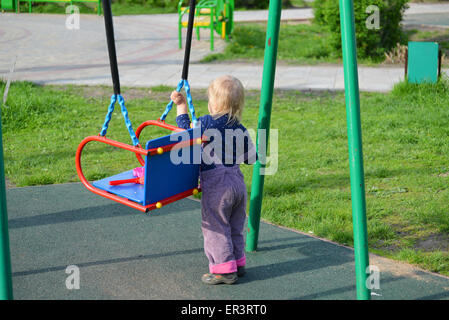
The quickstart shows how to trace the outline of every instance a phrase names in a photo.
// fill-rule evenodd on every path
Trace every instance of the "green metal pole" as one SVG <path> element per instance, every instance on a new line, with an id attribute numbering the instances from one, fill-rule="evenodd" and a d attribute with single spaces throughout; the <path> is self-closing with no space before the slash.
<path id="1" fill-rule="evenodd" d="M 266 39 L 264 62 L 263 76 L 261 92 L 261 98 L 259 110 L 258 133 L 260 129 L 266 130 L 266 138 L 265 145 L 268 145 L 270 123 L 274 86 L 276 63 L 280 23 L 282 0 L 272 0 L 269 4 L 269 12 Z M 250 252 L 257 249 L 260 221 L 263 193 L 264 179 L 264 175 L 261 175 L 261 170 L 265 165 L 258 160 L 255 164 L 253 169 L 252 184 L 250 202 L 250 209 L 248 221 L 248 229 L 246 245 L 246 250 Z M 259 151 L 259 133 L 256 143 L 256 150 Z"/>
<path id="2" fill-rule="evenodd" d="M 3 150 L 1 120 L 1 112 L 0 115 L 0 234 L 0 300 L 12 300 L 13 298 L 12 282 L 11 271 L 10 254 L 7 211 L 6 200 L 6 192 L 4 171 Z"/>
<path id="3" fill-rule="evenodd" d="M 356 282 L 357 290 L 357 299 L 362 300 L 370 300 L 370 291 L 366 286 L 367 275 L 366 270 L 369 265 L 369 260 L 367 232 L 365 191 L 361 128 L 360 109 L 360 102 L 355 34 L 354 9 L 353 0 L 339 0 L 340 11 L 344 73 L 348 136 L 350 174 L 352 206 L 355 261 Z"/>

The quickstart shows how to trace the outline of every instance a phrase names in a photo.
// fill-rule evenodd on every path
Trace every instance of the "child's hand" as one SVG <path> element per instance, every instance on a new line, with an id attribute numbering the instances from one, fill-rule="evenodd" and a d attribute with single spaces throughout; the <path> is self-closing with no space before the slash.
<path id="1" fill-rule="evenodd" d="M 171 93 L 171 99 L 177 106 L 177 115 L 187 114 L 188 112 L 188 110 L 185 97 L 179 92 L 177 92 L 176 90 Z"/>
<path id="2" fill-rule="evenodd" d="M 184 96 L 179 92 L 176 91 L 176 90 L 171 93 L 171 100 L 177 105 L 184 105 L 186 104 L 186 100 Z"/>

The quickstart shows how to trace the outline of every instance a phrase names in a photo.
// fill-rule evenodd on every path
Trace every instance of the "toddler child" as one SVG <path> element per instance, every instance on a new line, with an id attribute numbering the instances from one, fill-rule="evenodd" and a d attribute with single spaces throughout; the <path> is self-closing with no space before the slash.
<path id="1" fill-rule="evenodd" d="M 202 135 L 211 139 L 204 143 L 200 168 L 200 181 L 202 192 L 202 231 L 204 239 L 204 250 L 209 262 L 209 273 L 203 275 L 202 280 L 205 284 L 235 283 L 245 272 L 246 259 L 244 249 L 244 227 L 246 216 L 247 193 L 243 175 L 238 165 L 243 162 L 249 164 L 254 163 L 256 159 L 256 154 L 254 146 L 245 127 L 241 124 L 241 120 L 244 103 L 244 88 L 239 80 L 231 76 L 222 76 L 213 81 L 208 88 L 208 109 L 210 114 L 198 118 Z M 180 92 L 172 91 L 171 98 L 177 106 L 177 116 L 176 121 L 179 128 L 190 129 L 190 121 L 186 100 Z"/>

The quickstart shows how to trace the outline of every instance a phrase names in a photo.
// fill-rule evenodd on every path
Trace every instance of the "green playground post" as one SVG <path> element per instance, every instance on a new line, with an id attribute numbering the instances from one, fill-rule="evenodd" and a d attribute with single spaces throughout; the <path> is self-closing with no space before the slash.
<path id="1" fill-rule="evenodd" d="M 263 74 L 261 93 L 261 98 L 259 110 L 258 130 L 266 130 L 266 139 L 265 144 L 268 145 L 270 123 L 274 85 L 277 53 L 280 23 L 282 1 L 270 1 L 269 6 L 269 12 L 266 39 Z M 262 203 L 264 180 L 264 175 L 261 175 L 261 170 L 266 165 L 257 160 L 253 169 L 252 184 L 250 200 L 250 209 L 248 221 L 248 229 L 246 245 L 246 251 L 251 252 L 257 249 L 260 221 Z M 256 148 L 259 152 L 259 134 L 257 133 Z"/>
<path id="2" fill-rule="evenodd" d="M 340 9 L 343 60 L 344 68 L 345 94 L 346 103 L 348 142 L 351 190 L 353 223 L 354 245 L 357 299 L 362 300 L 369 300 L 371 295 L 369 290 L 366 285 L 367 275 L 366 270 L 369 265 L 369 259 L 367 235 L 366 206 L 364 175 L 360 111 L 360 101 L 357 60 L 355 33 L 354 10 L 353 0 L 340 0 L 339 4 Z"/>
<path id="3" fill-rule="evenodd" d="M 6 192 L 4 170 L 3 145 L 2 140 L 1 113 L 0 114 L 0 234 L 0 300 L 12 300 L 13 298 L 12 280 L 11 273 L 10 250 L 9 243 L 8 222 L 6 200 Z"/>

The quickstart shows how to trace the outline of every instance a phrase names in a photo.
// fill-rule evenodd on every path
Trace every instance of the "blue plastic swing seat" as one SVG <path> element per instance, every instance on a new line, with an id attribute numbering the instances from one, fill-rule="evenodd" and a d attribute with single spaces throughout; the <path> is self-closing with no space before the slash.
<path id="1" fill-rule="evenodd" d="M 133 175 L 133 170 L 129 170 L 122 173 L 91 183 L 97 188 L 146 206 L 198 187 L 199 173 L 199 164 L 194 164 L 194 153 L 199 154 L 201 145 L 195 144 L 175 151 L 167 152 L 162 154 L 148 155 L 145 160 L 145 174 L 144 185 L 132 183 L 117 185 L 109 185 L 109 181 L 135 178 Z M 169 135 L 148 141 L 146 145 L 146 150 L 165 146 L 182 141 L 187 141 L 187 132 L 190 141 L 193 137 L 194 128 L 189 130 L 173 133 Z M 178 152 L 179 156 L 183 152 L 188 152 L 185 163 L 176 164 L 171 159 L 171 152 Z"/>

